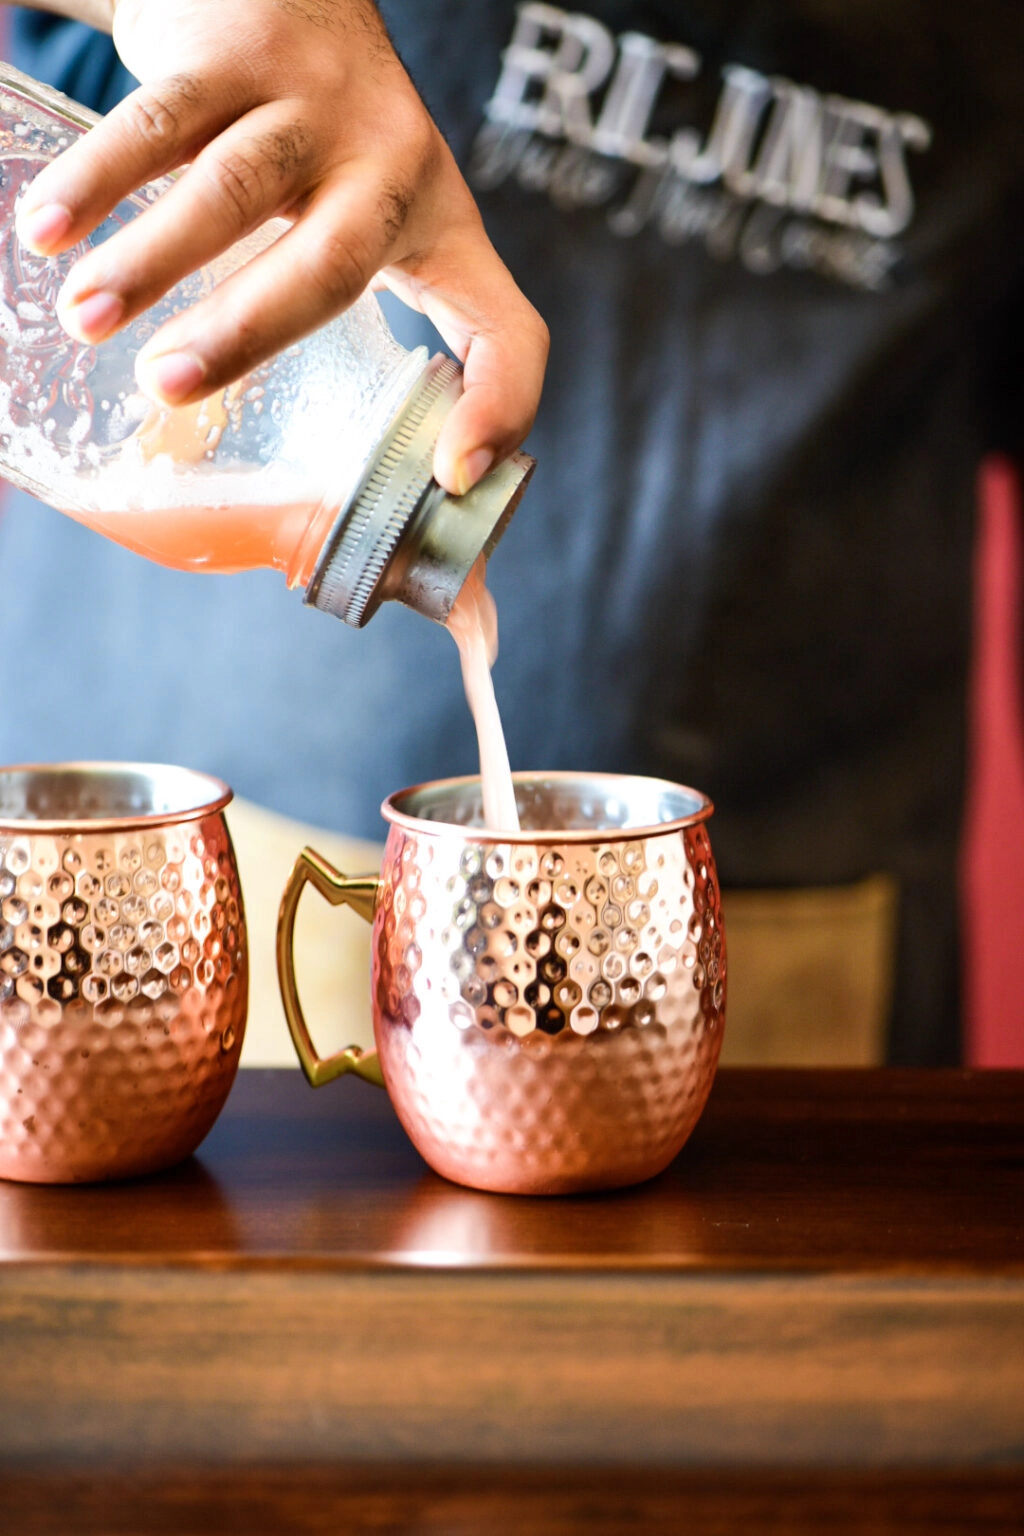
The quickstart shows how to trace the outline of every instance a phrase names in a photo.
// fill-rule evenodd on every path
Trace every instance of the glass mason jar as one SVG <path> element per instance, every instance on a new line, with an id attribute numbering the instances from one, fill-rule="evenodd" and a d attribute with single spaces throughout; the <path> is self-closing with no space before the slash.
<path id="1" fill-rule="evenodd" d="M 101 242 L 153 203 L 169 181 L 152 182 L 122 202 L 87 241 L 58 258 L 39 258 L 22 247 L 13 228 L 17 199 L 39 170 L 98 120 L 88 109 L 0 63 L 0 473 L 21 488 L 127 547 L 168 566 L 221 572 L 273 565 L 315 606 L 360 627 L 391 597 L 442 623 L 479 554 L 491 554 L 534 469 L 530 457 L 516 453 L 460 499 L 447 494 L 432 477 L 433 449 L 447 413 L 461 392 L 461 367 L 446 355 L 406 350 L 394 339 L 374 296 L 368 291 L 340 317 L 198 405 L 165 410 L 140 393 L 133 374 L 136 355 L 163 322 L 201 297 L 280 236 L 287 225 L 273 220 L 180 284 L 122 331 L 95 347 L 78 343 L 60 326 L 54 305 L 66 274 L 89 245 Z"/>

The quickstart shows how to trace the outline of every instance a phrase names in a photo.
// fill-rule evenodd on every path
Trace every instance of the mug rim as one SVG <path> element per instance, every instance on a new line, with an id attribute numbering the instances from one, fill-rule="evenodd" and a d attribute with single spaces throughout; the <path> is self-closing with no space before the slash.
<path id="1" fill-rule="evenodd" d="M 490 845 L 552 845 L 630 842 L 673 833 L 708 821 L 715 810 L 712 800 L 701 791 L 657 776 L 625 773 L 521 770 L 511 774 L 513 783 L 543 781 L 560 782 L 585 780 L 608 786 L 625 783 L 642 784 L 688 795 L 699 803 L 694 811 L 667 821 L 645 825 L 617 827 L 562 829 L 529 829 L 518 832 L 496 832 L 489 829 L 415 816 L 399 808 L 396 802 L 425 790 L 457 789 L 465 785 L 480 785 L 480 775 L 466 775 L 427 781 L 393 792 L 381 804 L 381 814 L 385 821 L 406 831 L 439 836 L 456 832 L 464 841 Z"/>
<path id="2" fill-rule="evenodd" d="M 149 812 L 128 812 L 123 815 L 105 816 L 70 815 L 59 817 L 8 816 L 0 807 L 0 832 L 17 832 L 24 836 L 60 834 L 107 834 L 144 828 L 155 829 L 199 820 L 224 810 L 234 797 L 234 792 L 224 781 L 203 771 L 173 764 L 112 760 L 9 764 L 0 764 L 0 784 L 9 775 L 75 774 L 100 779 L 126 773 L 154 778 L 172 775 L 191 782 L 196 787 L 196 797 L 176 810 L 155 809 Z"/>

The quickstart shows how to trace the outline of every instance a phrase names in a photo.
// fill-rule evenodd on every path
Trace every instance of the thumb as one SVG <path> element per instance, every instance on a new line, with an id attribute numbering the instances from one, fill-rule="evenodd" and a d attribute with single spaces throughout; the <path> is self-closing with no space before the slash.
<path id="1" fill-rule="evenodd" d="M 431 270 L 421 265 L 414 278 L 402 272 L 385 273 L 387 285 L 426 314 L 463 365 L 463 393 L 446 419 L 435 448 L 434 476 L 452 494 L 463 495 L 495 464 L 514 452 L 529 432 L 539 404 L 549 345 L 547 326 L 517 286 L 484 236 L 484 253 L 477 246 L 470 260 L 444 260 Z"/>

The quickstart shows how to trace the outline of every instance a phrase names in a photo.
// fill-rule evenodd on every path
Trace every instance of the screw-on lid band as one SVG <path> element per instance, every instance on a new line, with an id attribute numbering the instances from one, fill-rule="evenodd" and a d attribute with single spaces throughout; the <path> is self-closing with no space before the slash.
<path id="1" fill-rule="evenodd" d="M 367 622 L 380 603 L 372 601 L 380 580 L 423 496 L 431 486 L 433 453 L 444 419 L 461 392 L 461 369 L 453 360 L 439 354 L 432 359 L 414 395 L 405 404 L 351 501 L 341 512 L 327 541 L 306 594 L 306 602 L 358 628 Z"/>
<path id="2" fill-rule="evenodd" d="M 533 461 L 520 453 L 487 476 L 463 498 L 450 497 L 432 478 L 433 454 L 445 418 L 462 391 L 462 369 L 451 359 L 439 353 L 430 361 L 417 388 L 392 424 L 353 498 L 339 514 L 326 541 L 305 596 L 305 602 L 358 628 L 366 624 L 385 598 L 394 598 L 443 623 L 476 558 L 495 547 L 533 469 Z"/>

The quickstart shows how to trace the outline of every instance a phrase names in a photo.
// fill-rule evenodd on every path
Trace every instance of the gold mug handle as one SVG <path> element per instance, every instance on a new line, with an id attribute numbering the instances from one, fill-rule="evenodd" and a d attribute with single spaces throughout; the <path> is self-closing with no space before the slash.
<path id="1" fill-rule="evenodd" d="M 283 894 L 278 918 L 276 952 L 280 992 L 290 1034 L 303 1071 L 311 1086 L 320 1087 L 349 1071 L 383 1088 L 384 1082 L 377 1053 L 350 1046 L 327 1058 L 321 1058 L 313 1044 L 300 1002 L 295 972 L 294 931 L 299 902 L 305 885 L 309 882 L 332 906 L 347 905 L 371 923 L 380 880 L 374 876 L 349 878 L 339 872 L 311 848 L 306 846 L 296 861 Z"/>

